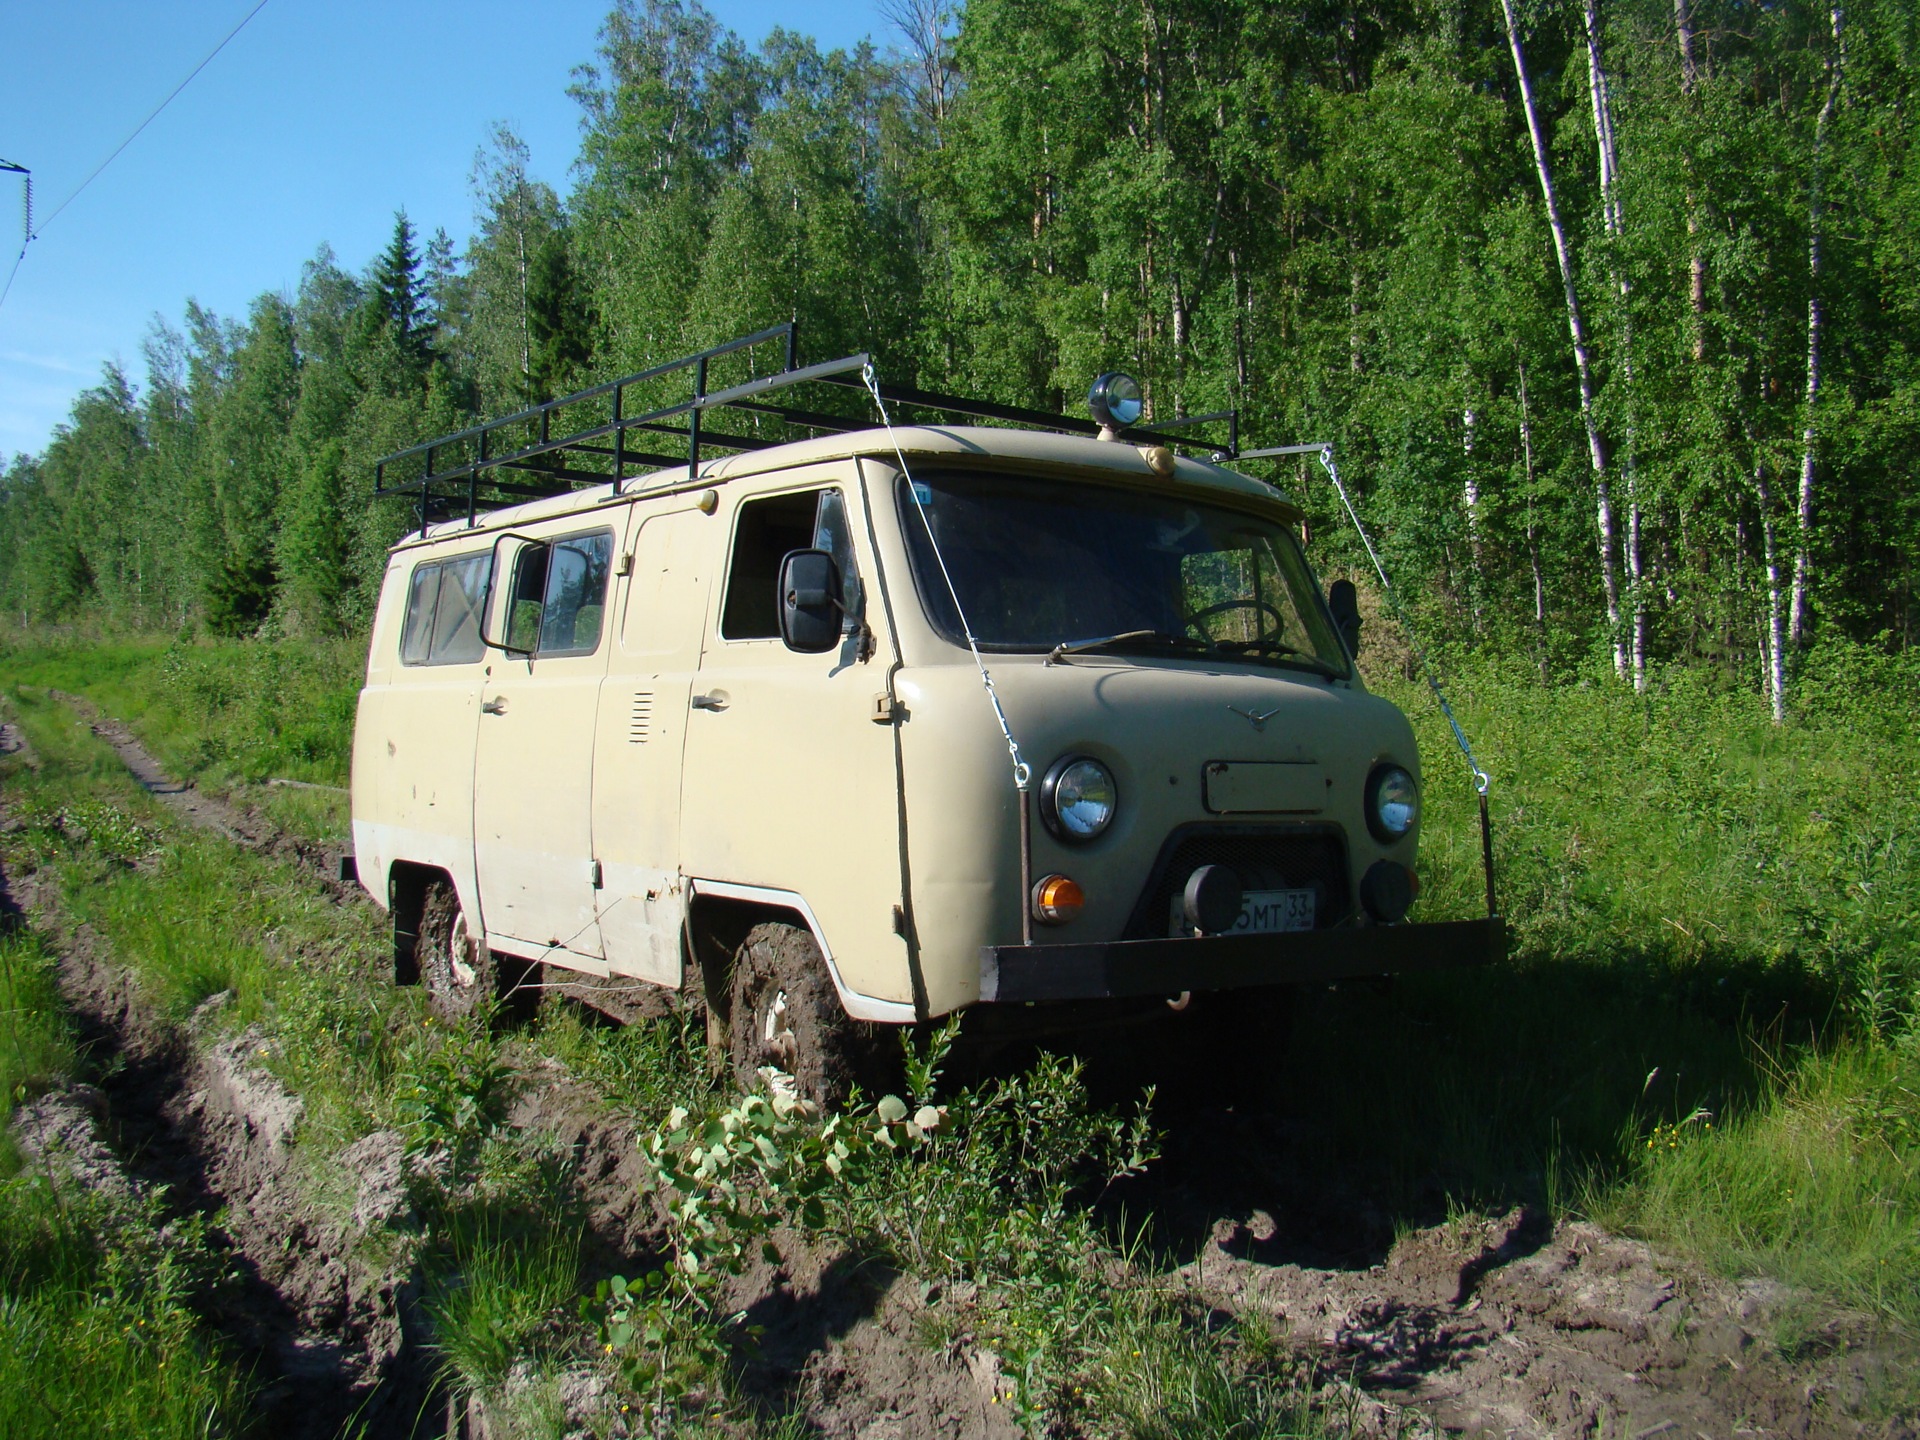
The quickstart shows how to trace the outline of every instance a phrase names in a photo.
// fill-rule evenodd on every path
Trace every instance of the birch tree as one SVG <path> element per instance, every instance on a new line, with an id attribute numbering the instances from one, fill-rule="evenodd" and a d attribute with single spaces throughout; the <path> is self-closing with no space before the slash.
<path id="1" fill-rule="evenodd" d="M 1502 0 L 1505 27 L 1530 135 L 1537 174 L 1561 277 L 1568 325 L 1578 382 L 1579 408 L 1586 435 L 1595 500 L 1599 555 L 1607 623 L 1616 674 L 1624 680 L 1629 676 L 1628 654 L 1622 640 L 1615 526 L 1609 481 L 1608 451 L 1595 410 L 1595 386 L 1590 344 L 1579 302 L 1571 252 L 1552 177 L 1548 152 L 1512 0 Z"/>
<path id="2" fill-rule="evenodd" d="M 1826 95 L 1815 125 L 1810 171 L 1808 207 L 1808 303 L 1806 333 L 1805 395 L 1790 614 L 1790 637 L 1795 647 L 1805 647 L 1811 639 L 1808 594 L 1812 577 L 1812 536 L 1815 499 L 1817 428 L 1816 407 L 1821 383 L 1822 299 L 1821 255 L 1825 169 L 1831 126 L 1839 104 L 1843 74 L 1843 9 L 1837 1 L 1829 9 L 1829 45 L 1825 59 Z"/>
<path id="3" fill-rule="evenodd" d="M 1631 675 L 1636 692 L 1646 687 L 1647 632 L 1642 541 L 1642 513 L 1638 482 L 1637 429 L 1631 283 L 1622 263 L 1624 224 L 1611 92 L 1603 56 L 1599 0 L 1583 0 L 1583 19 L 1588 61 L 1590 99 L 1594 115 L 1602 215 L 1610 277 L 1618 302 L 1619 377 L 1625 393 L 1626 434 L 1622 460 L 1628 507 L 1628 525 L 1626 549 L 1627 597 L 1631 612 Z"/>

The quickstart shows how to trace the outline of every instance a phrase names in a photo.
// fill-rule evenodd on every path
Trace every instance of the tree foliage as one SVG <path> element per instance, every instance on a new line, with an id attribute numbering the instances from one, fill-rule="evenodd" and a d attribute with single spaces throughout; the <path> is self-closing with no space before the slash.
<path id="1" fill-rule="evenodd" d="M 1824 632 L 1905 647 L 1915 640 L 1920 436 L 1920 185 L 1913 162 L 1917 32 L 1908 7 L 1874 0 L 1843 12 L 1798 0 L 1759 9 L 1722 0 L 1528 0 L 1512 8 L 1486 0 L 1281 8 L 1248 0 L 895 5 L 902 50 L 831 51 L 786 30 L 751 48 L 690 0 L 616 0 L 593 60 L 575 73 L 583 136 L 566 197 L 532 177 L 526 145 L 500 125 L 474 163 L 472 238 L 420 243 L 404 213 L 365 276 L 347 274 L 323 247 L 292 298 L 265 296 L 237 323 L 188 307 L 182 329 L 155 327 L 143 386 L 113 367 L 37 456 L 16 458 L 0 481 L 0 599 L 28 620 L 96 612 L 114 625 L 334 631 L 365 621 L 384 548 L 406 517 L 367 502 L 372 459 L 389 450 L 792 317 L 812 358 L 869 348 L 890 378 L 1012 402 L 1074 408 L 1094 372 L 1130 368 L 1161 419 L 1233 407 L 1255 441 L 1334 440 L 1407 590 L 1452 632 L 1526 650 L 1562 672 L 1614 653 L 1714 665 L 1747 684 L 1784 686 L 1799 649 Z M 1619 514 L 1615 534 L 1596 527 L 1595 483 L 1540 169 L 1550 172 L 1592 354 L 1592 423 Z M 1274 475 L 1331 535 L 1336 505 L 1323 476 L 1303 463 Z M 1519 66 L 1531 84 L 1544 164 L 1533 153 Z M 1616 566 L 1620 619 L 1603 600 Z"/>

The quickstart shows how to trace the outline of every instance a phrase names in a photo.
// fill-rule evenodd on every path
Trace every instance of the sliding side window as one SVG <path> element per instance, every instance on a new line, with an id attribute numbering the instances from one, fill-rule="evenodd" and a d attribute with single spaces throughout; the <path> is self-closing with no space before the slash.
<path id="1" fill-rule="evenodd" d="M 584 655 L 596 650 L 601 633 L 612 553 L 612 532 L 601 531 L 542 544 L 527 545 L 518 555 L 508 612 L 507 644 L 511 649 L 543 656 Z"/>

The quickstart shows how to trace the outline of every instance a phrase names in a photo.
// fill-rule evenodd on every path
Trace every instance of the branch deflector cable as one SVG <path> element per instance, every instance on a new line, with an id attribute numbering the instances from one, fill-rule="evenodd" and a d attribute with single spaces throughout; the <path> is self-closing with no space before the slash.
<path id="1" fill-rule="evenodd" d="M 269 0 L 259 0 L 253 7 L 115 148 L 87 176 L 46 218 L 38 229 L 34 226 L 32 216 L 32 180 L 27 168 L 0 161 L 0 171 L 20 172 L 26 179 L 25 221 L 23 242 L 4 285 L 0 287 L 0 306 L 4 303 L 30 243 L 107 168 L 266 5 Z"/>
<path id="2" fill-rule="evenodd" d="M 862 370 L 862 377 L 875 403 L 898 459 L 902 475 L 908 479 L 909 490 L 927 533 L 937 563 L 1011 757 L 1016 788 L 1024 794 L 1030 787 L 1031 767 L 1023 759 L 968 620 L 934 533 L 925 504 L 913 482 L 903 452 L 893 428 L 878 387 L 874 367 L 869 362 Z"/>
<path id="3" fill-rule="evenodd" d="M 144 130 L 266 5 L 269 0 L 259 0 L 254 6 L 139 124 L 42 222 L 42 230 L 49 224 L 113 162 Z M 37 238 L 39 231 L 35 231 L 28 239 Z"/>
<path id="4" fill-rule="evenodd" d="M 1436 699 L 1471 773 L 1477 793 L 1485 798 L 1490 786 L 1490 777 L 1478 763 L 1468 740 L 1441 688 L 1430 664 L 1414 637 L 1412 627 L 1388 578 L 1382 562 L 1337 471 L 1331 444 L 1283 447 L 1266 453 L 1315 453 L 1328 474 L 1381 582 L 1386 599 L 1406 631 L 1409 644 Z"/>

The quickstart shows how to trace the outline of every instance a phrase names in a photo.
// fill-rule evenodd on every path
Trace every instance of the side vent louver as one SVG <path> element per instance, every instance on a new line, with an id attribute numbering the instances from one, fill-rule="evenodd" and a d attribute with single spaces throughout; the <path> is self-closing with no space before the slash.
<path id="1" fill-rule="evenodd" d="M 633 699 L 630 721 L 629 736 L 630 743 L 639 744 L 647 742 L 650 733 L 653 698 L 651 692 L 636 692 Z"/>

